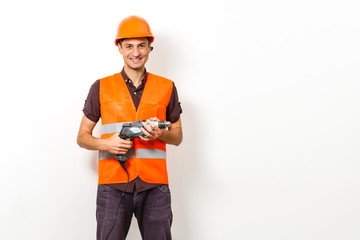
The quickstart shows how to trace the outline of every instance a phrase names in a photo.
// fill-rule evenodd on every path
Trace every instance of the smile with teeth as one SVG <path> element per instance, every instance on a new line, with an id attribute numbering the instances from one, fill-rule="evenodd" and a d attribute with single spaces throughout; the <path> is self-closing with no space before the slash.
<path id="1" fill-rule="evenodd" d="M 142 58 L 130 58 L 131 61 L 135 63 L 139 62 Z"/>

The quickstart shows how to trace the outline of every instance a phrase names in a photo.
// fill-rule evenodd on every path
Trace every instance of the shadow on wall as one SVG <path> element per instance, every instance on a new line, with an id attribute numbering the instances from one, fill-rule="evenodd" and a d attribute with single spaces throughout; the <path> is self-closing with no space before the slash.
<path id="1" fill-rule="evenodd" d="M 200 158 L 198 148 L 199 134 L 201 125 L 198 120 L 196 105 L 186 102 L 182 102 L 183 113 L 181 117 L 182 118 L 183 136 L 183 142 L 179 147 L 168 146 L 168 168 L 170 181 L 170 185 L 172 193 L 172 206 L 174 214 L 173 237 L 177 239 L 192 239 L 190 225 L 192 223 L 191 218 L 191 206 L 193 197 L 190 195 L 195 191 L 194 187 L 197 186 L 200 171 L 199 166 Z"/>

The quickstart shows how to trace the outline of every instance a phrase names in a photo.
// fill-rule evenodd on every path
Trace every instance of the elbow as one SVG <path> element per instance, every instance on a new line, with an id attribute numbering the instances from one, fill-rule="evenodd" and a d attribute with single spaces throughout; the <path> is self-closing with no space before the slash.
<path id="1" fill-rule="evenodd" d="M 84 146 L 79 135 L 78 134 L 76 141 L 78 146 L 82 148 L 84 148 Z"/>
<path id="2" fill-rule="evenodd" d="M 176 146 L 179 146 L 182 142 L 182 136 L 181 136 L 177 138 L 167 139 L 159 139 L 162 140 L 164 143 Z"/>
<path id="3" fill-rule="evenodd" d="M 182 142 L 183 140 L 183 136 L 181 135 L 174 144 L 175 146 L 179 146 Z"/>
<path id="4" fill-rule="evenodd" d="M 79 141 L 78 137 L 76 141 L 78 146 L 82 148 L 82 146 L 80 140 Z"/>

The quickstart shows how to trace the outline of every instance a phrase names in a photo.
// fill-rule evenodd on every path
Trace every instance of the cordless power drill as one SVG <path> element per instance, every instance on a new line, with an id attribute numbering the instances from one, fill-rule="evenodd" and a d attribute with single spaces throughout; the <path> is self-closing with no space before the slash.
<path id="1" fill-rule="evenodd" d="M 120 132 L 119 137 L 124 140 L 128 140 L 132 141 L 134 138 L 138 138 L 141 136 L 145 138 L 147 137 L 146 135 L 142 133 L 141 128 L 143 127 L 142 123 L 145 123 L 151 127 L 146 121 L 147 120 L 139 120 L 139 121 L 128 123 L 124 123 Z M 152 121 L 158 128 L 163 129 L 164 129 L 171 126 L 171 123 L 168 121 Z M 124 167 L 124 164 L 128 158 L 123 155 L 116 155 L 117 160 L 119 161 L 122 167 Z"/>

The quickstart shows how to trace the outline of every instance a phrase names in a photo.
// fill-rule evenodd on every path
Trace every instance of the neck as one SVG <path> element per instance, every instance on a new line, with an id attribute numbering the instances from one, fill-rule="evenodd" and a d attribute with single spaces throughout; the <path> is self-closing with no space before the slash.
<path id="1" fill-rule="evenodd" d="M 134 86 L 137 87 L 141 84 L 141 81 L 144 77 L 145 72 L 145 68 L 137 69 L 132 69 L 128 67 L 124 66 L 124 70 L 126 74 L 131 80 Z"/>

